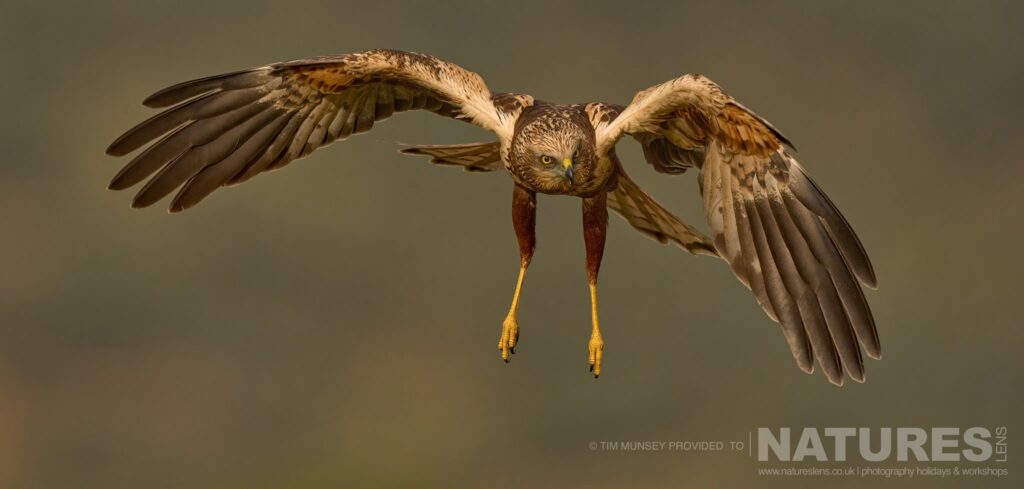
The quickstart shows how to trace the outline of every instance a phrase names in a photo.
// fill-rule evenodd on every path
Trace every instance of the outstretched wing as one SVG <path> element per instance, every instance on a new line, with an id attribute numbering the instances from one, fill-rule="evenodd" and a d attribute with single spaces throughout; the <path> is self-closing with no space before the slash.
<path id="1" fill-rule="evenodd" d="M 751 289 L 768 316 L 780 323 L 792 353 L 801 369 L 811 373 L 815 358 L 830 381 L 841 386 L 844 370 L 857 382 L 865 379 L 861 348 L 876 359 L 881 353 L 876 328 L 860 284 L 874 288 L 877 279 L 865 251 L 844 217 L 785 148 L 791 145 L 774 127 L 723 92 L 717 85 L 701 75 L 688 75 L 639 92 L 629 106 L 596 126 L 598 147 L 608 152 L 623 134 L 630 134 L 644 146 L 645 159 L 659 172 L 677 174 L 692 166 L 700 169 L 700 184 L 707 221 L 712 232 L 714 248 L 731 266 L 738 279 Z"/>
<path id="2" fill-rule="evenodd" d="M 181 186 L 171 205 L 171 211 L 180 211 L 192 206 L 220 186 L 239 183 L 265 171 L 278 169 L 326 144 L 370 129 L 375 122 L 401 111 L 420 109 L 471 122 L 506 138 L 511 132 L 517 107 L 496 106 L 481 76 L 431 56 L 390 50 L 376 50 L 357 53 L 299 60 L 185 82 L 162 90 L 143 101 L 149 107 L 171 107 L 131 129 L 111 144 L 106 153 L 117 156 L 126 155 L 159 137 L 164 136 L 136 156 L 111 180 L 110 189 L 126 189 L 154 174 L 133 199 L 133 207 L 148 207 Z"/>

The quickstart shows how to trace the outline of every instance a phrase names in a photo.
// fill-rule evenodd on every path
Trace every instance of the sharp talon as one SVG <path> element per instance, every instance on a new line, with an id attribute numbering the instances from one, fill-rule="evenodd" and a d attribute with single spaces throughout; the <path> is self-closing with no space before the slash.
<path id="1" fill-rule="evenodd" d="M 588 361 L 589 365 L 589 371 L 594 373 L 595 379 L 600 375 L 601 371 L 603 352 L 603 342 L 599 336 L 592 336 L 592 337 L 588 345 L 589 353 Z"/>
<path id="2" fill-rule="evenodd" d="M 498 347 L 501 352 L 502 358 L 506 364 L 510 361 L 510 355 L 515 355 L 515 347 L 519 336 L 518 325 L 514 316 L 511 315 L 504 320 L 502 327 L 502 332 L 498 343 Z"/>

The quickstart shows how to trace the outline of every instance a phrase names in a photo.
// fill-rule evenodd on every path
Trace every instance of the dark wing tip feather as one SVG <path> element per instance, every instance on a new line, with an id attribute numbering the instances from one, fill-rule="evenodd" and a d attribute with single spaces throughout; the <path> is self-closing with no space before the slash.
<path id="1" fill-rule="evenodd" d="M 231 85 L 237 88 L 256 85 L 261 83 L 265 74 L 269 67 L 243 70 L 186 81 L 161 89 L 143 100 L 143 105 L 152 108 L 163 108 L 186 100 L 193 97 L 218 88 L 225 88 L 225 85 Z"/>
<path id="2" fill-rule="evenodd" d="M 106 153 L 113 156 L 122 156 L 128 154 L 163 134 L 188 121 L 196 115 L 197 109 L 201 109 L 205 106 L 213 106 L 216 99 L 210 100 L 216 94 L 211 92 L 163 111 L 139 123 L 124 133 L 108 146 Z"/>
<path id="3" fill-rule="evenodd" d="M 162 89 L 152 94 L 141 102 L 145 106 L 151 108 L 165 108 L 205 92 L 215 89 L 218 81 L 230 75 L 218 75 L 182 82 Z"/>
<path id="4" fill-rule="evenodd" d="M 807 374 L 814 374 L 815 370 L 813 362 L 804 362 L 796 361 L 795 363 L 801 371 Z"/>
<path id="5" fill-rule="evenodd" d="M 118 148 L 123 142 L 127 135 L 127 133 L 121 136 L 109 145 L 105 150 L 105 154 L 111 156 L 123 156 L 128 153 L 128 151 L 124 151 Z"/>
<path id="6" fill-rule="evenodd" d="M 837 387 L 843 387 L 845 382 L 845 378 L 840 371 L 839 376 L 835 377 L 830 376 L 826 376 L 829 382 Z"/>
<path id="7" fill-rule="evenodd" d="M 140 209 L 148 207 L 153 204 L 151 203 L 153 202 L 147 203 L 141 202 L 138 198 L 134 198 L 129 206 L 134 209 Z"/>
<path id="8" fill-rule="evenodd" d="M 873 289 L 877 288 L 877 280 L 873 266 L 860 240 L 846 219 L 826 194 L 794 159 L 786 157 L 793 178 L 791 185 L 794 195 L 808 208 L 824 220 L 830 233 L 856 277 L 864 285 Z"/>

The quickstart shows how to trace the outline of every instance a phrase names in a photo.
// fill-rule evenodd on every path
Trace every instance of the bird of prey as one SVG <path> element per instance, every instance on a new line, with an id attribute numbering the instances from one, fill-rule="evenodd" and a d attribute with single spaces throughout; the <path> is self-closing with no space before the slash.
<path id="1" fill-rule="evenodd" d="M 627 106 L 599 102 L 567 105 L 544 102 L 525 94 L 491 92 L 480 75 L 429 55 L 390 50 L 371 51 L 290 61 L 184 82 L 159 91 L 143 101 L 146 106 L 167 109 L 130 129 L 107 148 L 108 155 L 124 156 L 157 139 L 132 159 L 113 179 L 108 188 L 122 190 L 149 179 L 132 200 L 132 207 L 149 207 L 178 188 L 169 208 L 173 213 L 192 207 L 217 188 L 241 183 L 260 173 L 277 170 L 327 144 L 371 129 L 375 122 L 402 111 L 423 110 L 474 124 L 493 133 L 497 140 L 470 144 L 408 146 L 403 153 L 430 156 L 433 163 L 458 166 L 472 172 L 506 171 L 512 180 L 512 221 L 520 250 L 520 268 L 510 307 L 502 325 L 498 348 L 507 363 L 520 335 L 517 312 L 524 279 L 535 249 L 536 193 L 564 195 L 581 198 L 592 327 L 587 360 L 595 378 L 601 373 L 604 345 L 598 321 L 597 279 L 604 249 L 609 207 L 642 233 L 662 243 L 672 243 L 693 254 L 722 258 L 771 319 L 778 322 L 798 367 L 810 374 L 816 361 L 830 382 L 841 386 L 846 375 L 858 382 L 865 378 L 861 349 L 873 358 L 881 357 L 878 334 L 861 286 L 875 288 L 876 277 L 864 248 L 843 216 L 792 155 L 794 146 L 774 127 L 702 75 L 686 75 L 638 92 Z M 696 168 L 710 237 L 705 235 L 657 203 L 628 176 L 614 149 L 618 141 L 628 134 L 642 146 L 644 158 L 656 172 L 674 175 Z"/>

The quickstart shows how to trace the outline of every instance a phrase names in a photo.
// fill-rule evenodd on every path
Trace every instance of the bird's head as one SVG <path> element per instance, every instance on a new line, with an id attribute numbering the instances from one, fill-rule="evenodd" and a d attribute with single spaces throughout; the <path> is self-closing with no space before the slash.
<path id="1" fill-rule="evenodd" d="M 560 110 L 556 109 L 544 113 L 520 126 L 513 139 L 511 152 L 512 168 L 518 178 L 535 191 L 552 194 L 572 194 L 588 184 L 597 163 L 594 132 L 586 118 L 569 109 Z"/>

